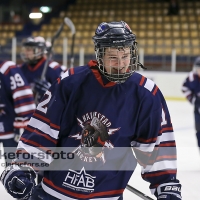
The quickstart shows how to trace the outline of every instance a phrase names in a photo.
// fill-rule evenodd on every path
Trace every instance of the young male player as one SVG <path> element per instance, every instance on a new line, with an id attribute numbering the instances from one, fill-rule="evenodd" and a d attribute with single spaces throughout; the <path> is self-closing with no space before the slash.
<path id="1" fill-rule="evenodd" d="M 122 199 L 123 192 L 137 164 L 142 166 L 142 178 L 150 183 L 151 192 L 159 199 L 170 200 L 181 200 L 181 185 L 176 177 L 177 170 L 176 163 L 176 145 L 169 112 L 164 98 L 160 90 L 154 82 L 135 72 L 136 67 L 142 65 L 138 63 L 137 44 L 135 35 L 126 23 L 122 21 L 119 22 L 101 23 L 97 28 L 93 38 L 97 61 L 91 61 L 85 66 L 72 68 L 63 74 L 50 88 L 44 95 L 20 140 L 18 147 L 19 154 L 14 165 L 2 173 L 1 180 L 8 193 L 17 198 L 26 199 L 30 196 L 31 200 L 41 199 L 56 200 L 94 199 L 103 200 L 108 199 L 113 200 Z M 45 164 L 49 165 L 44 172 L 44 177 L 42 183 L 35 187 L 34 180 L 36 170 Z M 29 166 L 23 156 L 23 150 L 33 158 L 29 160 Z"/>

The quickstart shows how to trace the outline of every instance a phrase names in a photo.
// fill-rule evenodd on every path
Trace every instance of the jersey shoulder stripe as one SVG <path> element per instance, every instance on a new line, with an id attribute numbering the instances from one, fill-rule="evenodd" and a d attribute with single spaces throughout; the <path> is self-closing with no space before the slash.
<path id="1" fill-rule="evenodd" d="M 49 64 L 49 67 L 53 69 L 57 68 L 59 65 L 59 63 L 55 61 L 51 61 Z"/>
<path id="2" fill-rule="evenodd" d="M 142 86 L 148 90 L 154 95 L 156 95 L 156 94 L 158 90 L 158 88 L 156 84 L 150 79 L 143 76 L 142 76 L 140 80 L 139 85 Z"/>
<path id="3" fill-rule="evenodd" d="M 7 74 L 11 67 L 15 66 L 16 68 L 16 64 L 12 61 L 7 61 L 3 63 L 0 67 L 0 72 L 3 74 Z"/>
<path id="4" fill-rule="evenodd" d="M 77 76 L 79 73 L 82 78 L 84 76 L 83 73 L 85 74 L 89 72 L 89 70 L 88 66 L 78 66 L 80 67 L 71 68 L 65 71 L 61 76 L 60 80 L 62 80 L 69 76 L 75 75 L 76 74 Z M 58 82 L 59 84 L 59 79 Z"/>

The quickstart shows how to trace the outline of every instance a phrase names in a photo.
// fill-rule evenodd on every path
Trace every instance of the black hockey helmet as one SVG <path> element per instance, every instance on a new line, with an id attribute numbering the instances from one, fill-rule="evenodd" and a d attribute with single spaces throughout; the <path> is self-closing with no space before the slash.
<path id="1" fill-rule="evenodd" d="M 93 38 L 93 42 L 94 40 L 95 47 L 101 48 L 102 47 L 111 47 L 117 46 L 115 47 L 122 46 L 132 46 L 136 39 L 136 38 L 135 34 L 133 34 L 130 28 L 125 22 L 121 21 L 122 22 L 109 22 L 111 23 L 104 22 L 100 24 L 97 28 L 95 32 L 95 36 Z"/>
<path id="2" fill-rule="evenodd" d="M 45 39 L 43 37 L 39 36 L 37 37 L 29 37 L 23 40 L 22 43 L 21 57 L 23 61 L 29 63 L 29 64 L 33 64 L 37 63 L 38 60 L 45 54 L 46 48 Z M 33 56 L 31 57 L 27 56 L 26 51 L 27 53 L 28 48 L 33 50 Z"/>
<path id="3" fill-rule="evenodd" d="M 95 46 L 95 50 L 96 58 L 98 62 L 98 66 L 100 70 L 105 76 L 110 81 L 118 83 L 122 83 L 126 81 L 126 79 L 132 75 L 137 67 L 138 63 L 137 45 L 136 38 L 135 34 L 133 33 L 127 23 L 123 21 L 119 21 L 121 22 L 102 22 L 97 28 L 95 32 L 95 34 L 92 38 Z M 115 74 L 106 72 L 105 69 L 103 59 L 102 59 L 105 53 L 105 49 L 110 47 L 118 49 L 123 48 L 125 48 L 129 47 L 130 49 L 130 55 L 131 53 L 130 59 L 129 70 L 125 73 L 121 74 L 119 73 Z"/>

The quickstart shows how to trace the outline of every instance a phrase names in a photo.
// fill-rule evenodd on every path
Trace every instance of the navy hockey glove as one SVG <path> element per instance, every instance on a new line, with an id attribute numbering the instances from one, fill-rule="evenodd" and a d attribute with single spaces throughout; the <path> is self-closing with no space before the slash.
<path id="1" fill-rule="evenodd" d="M 35 79 L 34 82 L 35 86 L 34 87 L 34 92 L 38 93 L 38 99 L 36 100 L 39 100 L 43 97 L 44 93 L 48 90 L 51 85 L 48 81 L 44 80 Z"/>
<path id="2" fill-rule="evenodd" d="M 27 200 L 32 194 L 33 190 L 35 186 L 35 182 L 34 180 L 36 176 L 36 174 L 34 170 L 30 167 L 25 165 L 20 167 L 17 165 L 11 165 L 6 168 L 1 175 L 0 179 L 6 190 L 12 197 L 19 199 Z"/>
<path id="3" fill-rule="evenodd" d="M 156 191 L 155 194 L 158 200 L 180 200 L 182 199 L 181 194 L 181 184 L 172 182 L 173 183 L 165 183 L 158 186 Z"/>

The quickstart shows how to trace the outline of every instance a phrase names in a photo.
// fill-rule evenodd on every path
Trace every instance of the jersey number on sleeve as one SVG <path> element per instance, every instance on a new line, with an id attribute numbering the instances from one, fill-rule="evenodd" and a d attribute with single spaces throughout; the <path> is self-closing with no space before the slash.
<path id="1" fill-rule="evenodd" d="M 21 74 L 16 73 L 15 75 L 10 77 L 11 83 L 10 82 L 11 86 L 12 91 L 13 90 L 17 88 L 18 87 L 24 86 L 25 85 L 24 81 L 20 75 Z"/>
<path id="2" fill-rule="evenodd" d="M 52 96 L 50 91 L 47 90 L 45 94 L 46 97 L 47 95 L 47 98 L 43 101 L 42 101 L 38 104 L 37 109 L 38 110 L 46 114 L 47 110 L 47 105 L 49 102 Z"/>

